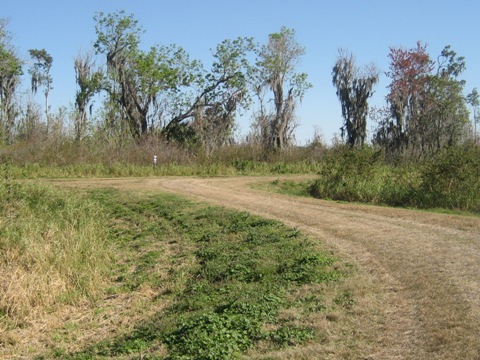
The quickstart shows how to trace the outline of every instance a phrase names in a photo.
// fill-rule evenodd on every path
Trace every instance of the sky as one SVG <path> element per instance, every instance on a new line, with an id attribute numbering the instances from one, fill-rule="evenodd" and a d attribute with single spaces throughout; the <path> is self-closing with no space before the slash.
<path id="1" fill-rule="evenodd" d="M 111 13 L 122 10 L 135 17 L 146 31 L 142 38 L 142 44 L 146 49 L 155 44 L 165 45 L 175 44 L 184 48 L 192 59 L 200 59 L 206 66 L 212 62 L 211 50 L 224 40 L 240 37 L 253 37 L 259 44 L 266 44 L 269 34 L 277 32 L 284 26 L 295 30 L 297 41 L 307 50 L 298 67 L 298 72 L 306 72 L 313 87 L 306 94 L 297 111 L 297 117 L 300 124 L 296 132 L 297 144 L 307 144 L 316 130 L 329 144 L 342 125 L 341 107 L 332 84 L 331 72 L 341 47 L 354 54 L 358 67 L 374 63 L 380 71 L 380 80 L 370 101 L 370 106 L 384 106 L 389 79 L 385 74 L 389 65 L 388 54 L 391 47 L 414 48 L 418 40 L 427 45 L 427 50 L 434 60 L 447 44 L 458 54 L 465 57 L 467 69 L 461 77 L 466 81 L 465 94 L 476 87 L 480 89 L 480 0 L 474 0 L 291 0 L 93 0 L 0 0 L 0 18 L 8 19 L 7 29 L 13 36 L 13 43 L 19 56 L 27 62 L 29 49 L 46 49 L 53 57 L 52 75 L 54 88 L 49 97 L 53 112 L 61 106 L 73 106 L 76 88 L 73 59 L 81 51 L 91 50 L 96 37 L 93 16 L 98 12 Z M 248 133 L 251 120 L 244 116 L 239 122 L 239 135 Z M 369 131 L 375 124 L 370 120 L 366 126 Z M 41 95 L 37 95 L 37 102 L 42 103 Z M 27 89 L 30 83 L 26 80 L 23 85 Z"/>

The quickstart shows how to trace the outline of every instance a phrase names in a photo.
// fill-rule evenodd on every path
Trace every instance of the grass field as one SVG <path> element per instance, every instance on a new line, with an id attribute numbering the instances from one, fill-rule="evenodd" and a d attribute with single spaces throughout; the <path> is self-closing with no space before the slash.
<path id="1" fill-rule="evenodd" d="M 2 193 L 0 231 L 2 235 L 0 262 L 0 283 L 3 291 L 0 300 L 0 356 L 9 357 L 80 359 L 100 358 L 199 359 L 228 359 L 246 356 L 250 358 L 278 354 L 292 346 L 328 340 L 324 319 L 335 320 L 346 315 L 355 302 L 354 294 L 341 284 L 353 269 L 300 233 L 277 222 L 238 212 L 195 203 L 173 195 L 155 195 L 103 189 L 82 193 L 51 188 L 47 186 L 3 182 L 0 188 Z"/>
<path id="2" fill-rule="evenodd" d="M 7 160 L 0 165 L 0 358 L 11 359 L 111 359 L 223 359 L 238 358 L 261 359 L 309 358 L 320 353 L 332 359 L 357 358 L 376 352 L 382 358 L 395 358 L 399 354 L 446 359 L 474 358 L 480 353 L 475 336 L 478 326 L 478 214 L 480 207 L 478 148 L 453 148 L 424 163 L 391 165 L 379 160 L 376 152 L 369 148 L 355 153 L 332 150 L 322 162 L 238 160 L 190 165 L 165 164 L 157 168 L 127 164 L 94 164 L 52 165 L 35 163 L 17 164 Z M 386 206 L 438 209 L 453 216 L 390 208 Z M 297 230 L 252 214 L 264 215 L 298 227 L 315 237 L 310 239 Z M 235 211 L 186 200 L 183 195 L 239 209 Z M 44 179 L 57 177 L 71 179 L 50 181 L 60 186 L 52 187 Z M 255 187 L 262 174 L 274 175 Z M 72 186 L 91 190 L 62 189 L 61 185 Z M 265 193 L 261 189 L 297 197 Z M 383 207 L 363 206 L 359 203 L 379 204 Z M 179 195 L 158 194 L 165 190 Z M 312 196 L 336 201 L 314 200 Z M 308 174 L 294 177 L 280 174 Z"/>

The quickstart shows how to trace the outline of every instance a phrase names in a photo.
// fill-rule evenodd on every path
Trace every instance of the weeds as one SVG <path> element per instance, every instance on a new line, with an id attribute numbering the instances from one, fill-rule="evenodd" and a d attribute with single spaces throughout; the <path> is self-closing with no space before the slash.
<path id="1" fill-rule="evenodd" d="M 309 191 L 312 181 L 304 181 L 282 180 L 278 179 L 268 183 L 255 184 L 254 187 L 261 190 L 272 191 L 277 192 L 282 194 L 300 196 L 310 197 L 311 195 Z"/>

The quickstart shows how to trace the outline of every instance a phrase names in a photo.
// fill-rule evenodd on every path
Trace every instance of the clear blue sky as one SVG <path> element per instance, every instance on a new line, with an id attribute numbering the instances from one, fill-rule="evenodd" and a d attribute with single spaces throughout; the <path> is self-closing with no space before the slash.
<path id="1" fill-rule="evenodd" d="M 69 106 L 73 103 L 75 88 L 73 61 L 80 49 L 89 50 L 95 39 L 93 15 L 100 10 L 106 13 L 122 10 L 134 14 L 146 31 L 142 41 L 145 47 L 155 44 L 176 44 L 183 47 L 192 57 L 200 59 L 207 65 L 211 62 L 210 49 L 225 39 L 251 35 L 258 43 L 265 43 L 270 33 L 277 32 L 283 26 L 295 29 L 298 42 L 307 48 L 299 70 L 307 72 L 314 87 L 307 93 L 297 113 L 301 124 L 296 133 L 298 142 L 302 144 L 312 137 L 315 125 L 321 130 L 327 143 L 338 132 L 342 122 L 340 105 L 331 82 L 331 70 L 338 54 L 338 48 L 348 49 L 356 56 L 358 66 L 373 62 L 382 71 L 381 80 L 370 103 L 379 106 L 383 104 L 389 79 L 383 74 L 388 68 L 389 47 L 413 48 L 418 40 L 427 44 L 429 52 L 434 60 L 445 46 L 450 45 L 460 55 L 466 57 L 467 69 L 462 77 L 467 81 L 466 92 L 480 86 L 480 0 L 403 0 L 399 1 L 375 0 L 207 0 L 1 0 L 0 17 L 9 19 L 8 29 L 14 36 L 13 41 L 20 56 L 27 61 L 30 48 L 45 48 L 53 57 L 53 89 L 50 100 L 54 111 L 61 105 Z M 249 120 L 243 119 L 239 125 L 243 134 L 248 130 Z M 368 128 L 374 126 L 370 120 Z"/>

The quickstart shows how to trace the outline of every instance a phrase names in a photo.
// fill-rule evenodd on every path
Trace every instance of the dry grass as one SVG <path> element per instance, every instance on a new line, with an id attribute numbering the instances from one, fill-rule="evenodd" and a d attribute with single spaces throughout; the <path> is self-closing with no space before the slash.
<path id="1" fill-rule="evenodd" d="M 168 303 L 157 301 L 158 292 L 147 286 L 137 291 L 110 296 L 98 300 L 94 305 L 89 302 L 77 303 L 73 305 L 58 305 L 51 312 L 33 314 L 23 326 L 16 326 L 12 324 L 1 332 L 0 341 L 0 359 L 31 358 L 40 354 L 48 353 L 55 349 L 60 349 L 64 352 L 75 352 L 83 350 L 90 345 L 108 339 L 130 333 L 140 322 L 163 310 Z"/>
<path id="2" fill-rule="evenodd" d="M 92 204 L 71 193 L 67 194 L 53 189 L 35 185 L 21 185 L 13 183 L 1 183 L 0 187 L 3 197 L 1 204 L 0 231 L 2 235 L 0 258 L 0 356 L 12 357 L 12 352 L 28 354 L 42 348 L 51 329 L 64 325 L 64 315 L 91 308 L 102 293 L 101 288 L 106 283 L 110 254 L 105 229 L 102 224 L 103 217 L 99 209 Z"/>

